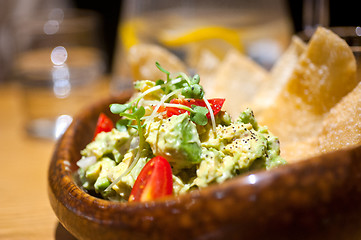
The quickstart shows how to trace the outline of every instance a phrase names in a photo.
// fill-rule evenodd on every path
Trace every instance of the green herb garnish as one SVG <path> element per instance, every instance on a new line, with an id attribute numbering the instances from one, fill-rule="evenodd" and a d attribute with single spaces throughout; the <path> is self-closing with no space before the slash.
<path id="1" fill-rule="evenodd" d="M 181 104 L 165 103 L 164 106 L 168 107 L 172 107 L 185 110 L 189 112 L 190 114 L 190 119 L 195 123 L 202 126 L 206 125 L 208 122 L 207 113 L 209 112 L 207 108 L 205 107 L 194 105 L 191 106 L 191 108 L 187 106 Z"/>
<path id="2" fill-rule="evenodd" d="M 156 107 L 154 111 L 158 110 L 160 105 L 170 106 L 186 110 L 190 113 L 190 119 L 195 123 L 203 126 L 208 123 L 207 113 L 213 114 L 213 113 L 208 103 L 206 107 L 204 107 L 193 105 L 190 107 L 180 104 L 174 104 L 164 103 L 173 95 L 180 93 L 186 98 L 203 99 L 207 104 L 207 100 L 204 96 L 204 91 L 201 85 L 199 84 L 200 78 L 198 74 L 195 75 L 191 78 L 183 73 L 179 73 L 173 80 L 170 76 L 170 72 L 166 70 L 156 61 L 156 67 L 162 72 L 166 74 L 166 81 L 161 79 L 157 80 L 155 86 L 140 94 L 131 101 L 124 104 L 110 104 L 110 111 L 115 114 L 118 114 L 122 118 L 116 122 L 116 128 L 120 131 L 126 131 L 128 127 L 132 127 L 138 131 L 139 143 L 137 154 L 130 165 L 125 172 L 112 183 L 106 190 L 107 191 L 120 181 L 122 177 L 129 173 L 131 171 L 138 161 L 145 144 L 144 129 L 143 120 L 144 122 L 145 108 L 142 106 L 138 106 L 141 99 L 143 99 L 147 94 L 161 89 L 165 95 L 160 104 Z M 214 119 L 212 119 L 212 123 L 214 123 Z"/>
<path id="3" fill-rule="evenodd" d="M 174 79 L 176 79 L 180 80 L 177 82 L 171 81 L 170 75 L 169 71 L 165 70 L 157 61 L 156 65 L 159 70 L 163 72 L 167 75 L 167 81 L 159 80 L 156 81 L 156 85 L 162 86 L 163 91 L 167 94 L 177 89 L 181 89 L 182 91 L 181 92 L 183 96 L 187 98 L 202 99 L 204 96 L 204 91 L 201 85 L 199 85 L 200 80 L 200 76 L 198 74 L 194 75 L 192 79 L 190 79 L 187 75 L 183 73 L 179 73 L 179 75 Z"/>

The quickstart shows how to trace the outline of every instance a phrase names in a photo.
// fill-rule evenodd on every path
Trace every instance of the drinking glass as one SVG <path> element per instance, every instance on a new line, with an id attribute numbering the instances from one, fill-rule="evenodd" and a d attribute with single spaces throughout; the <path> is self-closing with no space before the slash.
<path id="1" fill-rule="evenodd" d="M 293 30 L 287 6 L 283 0 L 270 1 L 266 0 L 256 0 L 252 1 L 240 0 L 227 0 L 221 1 L 211 0 L 187 0 L 183 1 L 155 0 L 124 0 L 119 28 L 117 51 L 113 69 L 113 90 L 123 90 L 130 87 L 132 82 L 136 76 L 132 75 L 131 67 L 129 63 L 129 55 L 133 53 L 134 48 L 141 44 L 149 44 L 158 46 L 177 56 L 185 65 L 189 72 L 197 72 L 200 65 L 211 67 L 223 60 L 228 51 L 234 50 L 246 55 L 268 70 L 287 47 L 290 41 Z M 144 49 L 141 54 L 146 54 Z"/>
<path id="2" fill-rule="evenodd" d="M 32 136 L 55 139 L 59 138 L 71 122 L 74 114 L 97 96 L 103 84 L 101 78 L 104 68 L 104 59 L 98 38 L 99 34 L 97 26 L 99 20 L 97 15 L 91 11 L 68 9 L 52 9 L 48 11 L 39 13 L 23 25 L 17 34 L 21 49 L 15 61 L 14 73 L 21 88 L 23 107 L 22 111 L 25 115 L 25 125 L 27 133 Z"/>

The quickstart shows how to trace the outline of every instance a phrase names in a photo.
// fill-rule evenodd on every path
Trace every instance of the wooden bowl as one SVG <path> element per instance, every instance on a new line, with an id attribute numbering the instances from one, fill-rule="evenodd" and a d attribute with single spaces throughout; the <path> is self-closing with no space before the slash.
<path id="1" fill-rule="evenodd" d="M 79 114 L 58 143 L 49 167 L 48 178 L 48 190 L 51 205 L 61 224 L 78 239 L 224 239 L 361 239 L 361 147 L 355 147 L 323 155 L 297 163 L 288 165 L 269 171 L 259 171 L 235 178 L 224 183 L 176 197 L 142 203 L 125 203 L 113 202 L 97 198 L 86 193 L 75 183 L 73 176 L 77 168 L 76 163 L 80 158 L 80 152 L 91 140 L 98 116 L 101 111 L 109 113 L 109 104 L 114 102 L 123 103 L 129 98 L 130 93 L 126 93 L 119 97 L 111 97 L 91 106 Z"/>

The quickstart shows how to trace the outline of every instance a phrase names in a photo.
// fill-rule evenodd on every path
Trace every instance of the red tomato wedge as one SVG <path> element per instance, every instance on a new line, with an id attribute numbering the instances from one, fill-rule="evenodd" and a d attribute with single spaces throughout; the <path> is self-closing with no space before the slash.
<path id="1" fill-rule="evenodd" d="M 173 190 L 173 183 L 171 166 L 167 160 L 160 156 L 158 156 L 151 159 L 143 168 L 137 178 L 132 189 L 129 199 L 129 202 L 142 202 L 156 199 L 162 197 L 167 196 L 172 194 Z"/>
<path id="2" fill-rule="evenodd" d="M 190 107 L 193 105 L 204 107 L 206 107 L 206 104 L 204 100 L 200 99 L 173 99 L 169 102 L 175 104 L 181 104 Z M 208 99 L 208 101 L 213 111 L 213 114 L 216 115 L 221 109 L 226 99 L 222 98 L 215 98 L 213 99 Z M 162 107 L 160 108 L 159 108 L 158 112 L 161 112 L 166 111 L 167 116 L 170 117 L 174 115 L 177 115 L 182 114 L 189 111 L 173 107 Z M 208 114 L 206 115 L 209 120 L 210 117 L 210 113 L 206 113 Z"/>
<path id="3" fill-rule="evenodd" d="M 114 125 L 111 119 L 103 113 L 100 113 L 97 123 L 94 135 L 94 139 L 100 132 L 107 132 L 111 131 L 114 127 Z"/>

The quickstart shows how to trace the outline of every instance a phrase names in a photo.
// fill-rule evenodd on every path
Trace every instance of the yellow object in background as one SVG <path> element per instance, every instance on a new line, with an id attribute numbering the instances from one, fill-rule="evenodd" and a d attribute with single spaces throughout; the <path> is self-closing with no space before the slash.
<path id="1" fill-rule="evenodd" d="M 244 52 L 244 47 L 241 40 L 240 31 L 236 31 L 236 30 L 218 26 L 206 26 L 184 31 L 178 31 L 175 33 L 170 31 L 162 32 L 159 36 L 159 42 L 168 47 L 180 47 L 188 44 L 214 39 L 223 40 L 234 47 L 236 49 L 241 52 Z M 133 46 L 140 43 L 141 41 L 137 35 L 137 29 L 141 28 L 140 22 L 134 20 L 133 21 L 129 21 L 122 24 L 119 30 L 120 32 L 120 36 L 122 36 L 123 46 L 128 50 Z"/>
<path id="2" fill-rule="evenodd" d="M 239 31 L 218 26 L 207 26 L 191 30 L 172 34 L 168 32 L 164 33 L 160 36 L 160 42 L 167 46 L 172 47 L 177 47 L 196 42 L 213 39 L 218 39 L 223 40 L 232 45 L 233 47 L 241 52 L 244 52 L 244 48 L 241 39 Z"/>
<path id="3" fill-rule="evenodd" d="M 122 42 L 125 49 L 128 50 L 133 46 L 139 43 L 139 40 L 136 33 L 136 29 L 138 26 L 140 24 L 135 21 L 129 21 L 124 23 L 119 27 L 119 36 L 121 36 Z"/>

